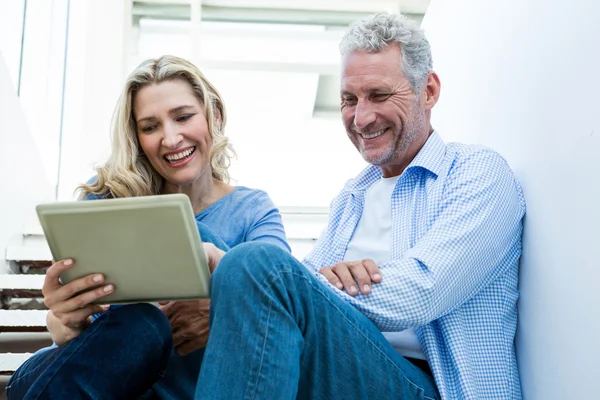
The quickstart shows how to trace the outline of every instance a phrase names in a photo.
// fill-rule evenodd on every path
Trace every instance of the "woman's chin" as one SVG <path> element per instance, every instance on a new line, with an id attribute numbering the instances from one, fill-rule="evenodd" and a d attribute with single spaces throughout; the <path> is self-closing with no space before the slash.
<path id="1" fill-rule="evenodd" d="M 174 186 L 187 186 L 191 185 L 197 181 L 202 175 L 202 171 L 197 169 L 187 168 L 184 170 L 178 171 L 174 173 L 170 173 L 162 175 L 164 180 L 166 184 Z"/>

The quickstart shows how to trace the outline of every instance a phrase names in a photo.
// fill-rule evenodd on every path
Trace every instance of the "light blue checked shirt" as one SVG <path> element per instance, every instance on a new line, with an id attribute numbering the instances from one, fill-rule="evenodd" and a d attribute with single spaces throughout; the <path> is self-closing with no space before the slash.
<path id="1" fill-rule="evenodd" d="M 329 222 L 313 250 L 303 262 L 324 283 L 372 320 L 381 331 L 400 331 L 413 326 L 430 365 L 443 399 L 522 399 L 515 353 L 514 338 L 517 324 L 518 264 L 521 252 L 522 220 L 525 213 L 525 202 L 520 186 L 503 158 L 488 148 L 452 143 L 446 145 L 435 131 L 400 177 L 392 194 L 392 226 L 391 261 L 379 265 L 383 276 L 382 283 L 373 286 L 372 294 L 352 297 L 332 286 L 318 272 L 320 268 L 343 261 L 347 246 L 361 217 L 366 190 L 382 176 L 380 167 L 369 166 L 355 178 L 347 182 L 343 190 L 331 203 Z"/>

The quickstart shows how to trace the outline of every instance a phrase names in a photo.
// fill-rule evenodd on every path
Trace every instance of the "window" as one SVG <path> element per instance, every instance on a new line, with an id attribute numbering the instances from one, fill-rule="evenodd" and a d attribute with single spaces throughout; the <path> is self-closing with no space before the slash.
<path id="1" fill-rule="evenodd" d="M 105 159 L 109 151 L 111 117 L 126 75 L 144 59 L 167 54 L 182 56 L 196 63 L 223 95 L 229 118 L 226 130 L 239 156 L 230 168 L 234 183 L 264 189 L 280 207 L 326 207 L 347 179 L 359 172 L 366 165 L 346 136 L 339 113 L 339 66 L 338 43 L 348 23 L 376 11 L 395 11 L 404 7 L 421 19 L 427 0 L 381 0 L 368 2 L 335 0 L 321 1 L 253 0 L 160 1 L 156 0 L 103 2 L 58 0 L 52 1 L 21 0 L 2 3 L 0 45 L 16 82 L 21 82 L 21 101 L 33 136 L 39 147 L 46 174 L 59 200 L 73 199 L 73 189 L 93 174 L 92 168 Z M 22 53 L 19 39 L 24 37 Z"/>

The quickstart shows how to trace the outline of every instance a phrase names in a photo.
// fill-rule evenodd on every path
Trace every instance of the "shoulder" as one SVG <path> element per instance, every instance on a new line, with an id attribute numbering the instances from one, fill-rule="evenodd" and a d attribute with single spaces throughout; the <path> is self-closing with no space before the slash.
<path id="1" fill-rule="evenodd" d="M 520 203 L 524 205 L 524 196 L 519 182 L 516 175 L 507 162 L 499 153 L 492 149 L 481 145 L 470 145 L 458 143 L 448 143 L 448 156 L 453 158 L 448 173 L 448 183 L 457 187 L 458 186 L 468 185 L 482 187 L 494 187 L 500 190 L 515 190 Z"/>
<path id="2" fill-rule="evenodd" d="M 102 194 L 91 193 L 87 193 L 82 199 L 83 200 L 94 200 L 107 199 L 112 198 L 112 194 L 108 191 Z M 85 184 L 86 186 L 92 185 L 96 182 L 97 178 L 97 175 L 93 175 L 90 179 L 89 178 Z"/>
<path id="3" fill-rule="evenodd" d="M 232 203 L 236 205 L 259 205 L 264 203 L 273 204 L 269 196 L 265 191 L 257 189 L 250 188 L 243 186 L 236 186 L 231 193 Z"/>
<path id="4" fill-rule="evenodd" d="M 504 174 L 509 175 L 514 178 L 514 174 L 507 162 L 499 153 L 492 149 L 481 145 L 470 145 L 459 143 L 448 143 L 448 156 L 452 158 L 452 162 L 450 170 L 450 174 L 462 173 L 466 174 L 487 175 L 491 176 L 499 174 Z"/>
<path id="5" fill-rule="evenodd" d="M 279 211 L 267 193 L 262 190 L 250 188 L 243 186 L 238 186 L 230 193 L 230 197 L 228 207 L 232 212 L 245 219 L 253 221 L 257 221 L 270 214 L 279 214 Z"/>

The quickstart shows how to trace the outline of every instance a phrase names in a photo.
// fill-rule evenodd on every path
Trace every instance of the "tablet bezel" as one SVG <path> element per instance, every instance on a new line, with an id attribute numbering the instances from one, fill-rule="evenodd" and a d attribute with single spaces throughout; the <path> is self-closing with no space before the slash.
<path id="1" fill-rule="evenodd" d="M 103 273 L 106 278 L 102 285 L 111 284 L 115 286 L 114 292 L 98 300 L 96 304 L 111 304 L 193 299 L 210 297 L 210 272 L 189 198 L 184 193 L 150 196 L 82 201 L 60 202 L 41 204 L 35 208 L 54 261 L 73 257 L 75 265 L 61 274 L 61 281 L 65 284 L 75 279 L 95 273 Z M 91 246 L 89 241 L 110 233 L 135 241 L 143 240 L 150 249 L 155 249 L 158 244 L 164 246 L 164 257 L 155 253 L 147 267 L 169 265 L 168 268 L 148 270 L 145 264 L 140 267 L 141 260 L 147 256 L 143 248 L 125 248 L 114 244 L 115 238 L 110 237 L 116 250 L 100 246 Z M 160 227 L 150 233 L 137 230 L 136 225 L 150 225 L 153 219 L 160 220 Z M 116 254 L 112 262 L 104 262 L 100 266 L 96 260 L 106 259 L 113 250 Z M 139 223 L 128 225 L 122 213 L 128 213 L 126 217 Z M 162 280 L 147 278 L 148 273 L 161 276 Z M 138 271 L 127 270 L 128 265 L 135 265 Z M 68 224 L 75 225 L 76 232 L 69 229 Z M 78 247 L 86 248 L 85 253 L 78 251 Z M 173 254 L 176 248 L 185 249 Z M 178 261 L 173 263 L 175 254 Z M 89 229 L 81 229 L 82 224 Z M 72 237 L 77 231 L 77 239 Z"/>

